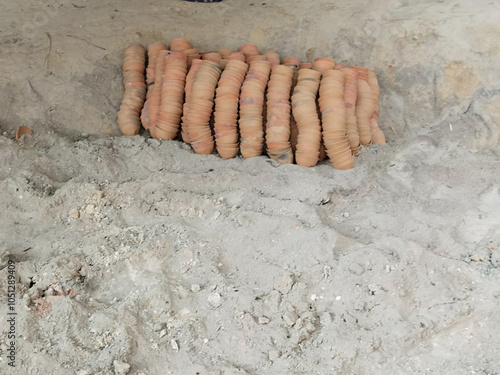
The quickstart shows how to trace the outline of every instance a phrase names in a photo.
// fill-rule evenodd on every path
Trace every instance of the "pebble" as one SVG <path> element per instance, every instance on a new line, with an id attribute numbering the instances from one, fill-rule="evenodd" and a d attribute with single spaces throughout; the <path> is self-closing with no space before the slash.
<path id="1" fill-rule="evenodd" d="M 115 360 L 113 362 L 114 370 L 115 374 L 118 375 L 124 375 L 128 374 L 130 369 L 130 365 L 127 363 L 121 361 Z"/>
<path id="2" fill-rule="evenodd" d="M 310 334 L 305 330 L 303 330 L 294 335 L 294 336 L 291 341 L 297 345 L 304 341 L 309 339 L 310 338 Z"/>
<path id="3" fill-rule="evenodd" d="M 162 330 L 163 328 L 163 324 L 161 323 L 155 323 L 152 328 L 154 332 L 157 332 Z"/>
<path id="4" fill-rule="evenodd" d="M 345 212 L 341 215 L 345 218 L 349 218 L 350 216 L 351 215 L 347 212 Z"/>
<path id="5" fill-rule="evenodd" d="M 80 213 L 78 209 L 73 209 L 69 211 L 69 216 L 74 219 L 78 219 L 80 217 Z"/>
<path id="6" fill-rule="evenodd" d="M 360 231 L 360 227 L 358 226 L 357 225 L 354 229 L 355 232 L 359 232 Z"/>
<path id="7" fill-rule="evenodd" d="M 292 311 L 288 311 L 283 315 L 283 319 L 285 323 L 289 326 L 293 326 L 296 322 L 298 318 L 297 314 L 296 313 Z"/>
<path id="8" fill-rule="evenodd" d="M 289 276 L 286 277 L 274 285 L 274 289 L 278 291 L 282 294 L 284 295 L 288 293 L 291 289 L 293 285 L 293 279 Z"/>
<path id="9" fill-rule="evenodd" d="M 299 317 L 296 321 L 294 327 L 297 330 L 299 330 L 303 328 L 304 327 L 304 323 L 302 318 Z"/>
<path id="10" fill-rule="evenodd" d="M 476 262 L 484 261 L 484 257 L 481 256 L 477 254 L 475 254 L 470 257 L 471 261 Z"/>
<path id="11" fill-rule="evenodd" d="M 179 349 L 179 347 L 177 341 L 174 339 L 172 339 L 170 343 L 173 350 L 178 351 Z"/>
<path id="12" fill-rule="evenodd" d="M 271 321 L 270 320 L 269 318 L 265 316 L 262 316 L 258 318 L 258 323 L 261 324 L 267 324 Z"/>
<path id="13" fill-rule="evenodd" d="M 212 306 L 217 308 L 218 307 L 221 305 L 222 301 L 221 295 L 219 293 L 215 292 L 210 294 L 207 300 Z"/>
<path id="14" fill-rule="evenodd" d="M 364 270 L 363 266 L 357 263 L 354 263 L 349 265 L 349 271 L 357 275 L 361 275 L 363 274 L 365 270 Z"/>
<path id="15" fill-rule="evenodd" d="M 194 293 L 196 293 L 200 291 L 201 290 L 201 286 L 198 284 L 194 284 L 192 285 L 191 286 L 191 291 Z"/>
<path id="16" fill-rule="evenodd" d="M 377 294 L 380 292 L 383 292 L 383 287 L 377 284 L 369 284 L 368 287 L 372 295 Z"/>
<path id="17" fill-rule="evenodd" d="M 270 361 L 274 361 L 279 358 L 281 357 L 281 352 L 280 352 L 277 350 L 272 350 L 268 352 L 269 359 Z"/>

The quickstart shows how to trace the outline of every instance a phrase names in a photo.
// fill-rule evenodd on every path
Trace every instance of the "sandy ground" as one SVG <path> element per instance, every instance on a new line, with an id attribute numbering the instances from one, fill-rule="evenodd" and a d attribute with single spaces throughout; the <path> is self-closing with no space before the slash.
<path id="1" fill-rule="evenodd" d="M 248 1 L 226 0 L 217 4 L 197 4 L 171 0 L 123 1 L 1 0 L 0 27 L 0 240 L 0 374 L 70 375 L 145 374 L 227 375 L 244 374 L 500 374 L 500 144 L 500 6 L 493 1 L 348 1 L 304 0 Z M 234 48 L 249 42 L 300 58 L 330 56 L 346 64 L 367 66 L 375 70 L 381 83 L 381 125 L 389 144 L 363 150 L 352 171 L 337 171 L 327 161 L 309 169 L 293 165 L 279 165 L 264 157 L 223 161 L 215 155 L 201 157 L 179 142 L 119 136 L 115 117 L 123 94 L 120 66 L 123 46 L 132 40 L 146 44 L 183 35 L 203 50 Z M 7 261 L 16 261 L 16 368 L 8 367 Z M 14 141 L 17 126 L 28 125 L 36 134 Z"/>

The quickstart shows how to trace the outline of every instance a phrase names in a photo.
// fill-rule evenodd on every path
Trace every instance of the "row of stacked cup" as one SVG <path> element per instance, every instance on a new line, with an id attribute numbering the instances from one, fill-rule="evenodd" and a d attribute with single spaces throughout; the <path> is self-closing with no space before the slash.
<path id="1" fill-rule="evenodd" d="M 222 158 L 233 158 L 239 153 L 245 158 L 262 155 L 265 146 L 267 155 L 282 163 L 295 163 L 311 167 L 328 156 L 335 167 L 342 169 L 351 168 L 362 146 L 386 142 L 378 123 L 380 89 L 374 72 L 368 68 L 344 66 L 325 56 L 307 64 L 291 56 L 280 60 L 279 52 L 271 51 L 260 53 L 256 45 L 246 44 L 236 50 L 222 49 L 215 52 L 200 52 L 185 39 L 177 38 L 171 41 L 170 48 L 163 42 L 152 43 L 147 49 L 148 64 L 145 77 L 146 49 L 135 42 L 125 48 L 124 71 L 125 95 L 117 117 L 122 134 L 133 135 L 139 132 L 141 124 L 156 139 L 174 139 L 178 137 L 190 144 L 197 153 L 208 154 L 216 150 Z"/>

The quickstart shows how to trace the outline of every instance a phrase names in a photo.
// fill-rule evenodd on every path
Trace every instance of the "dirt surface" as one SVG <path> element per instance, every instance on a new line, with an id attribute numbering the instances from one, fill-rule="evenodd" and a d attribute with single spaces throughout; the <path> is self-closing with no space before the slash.
<path id="1" fill-rule="evenodd" d="M 266 374 L 500 374 L 500 319 L 500 79 L 500 6 L 493 1 L 326 1 L 280 0 L 263 2 L 227 0 L 212 5 L 175 1 L 0 0 L 0 159 L 0 374 L 154 375 L 159 374 L 207 375 Z M 200 156 L 180 142 L 152 140 L 146 136 L 120 137 L 115 117 L 123 94 L 121 79 L 122 49 L 129 42 L 149 43 L 184 36 L 202 50 L 233 49 L 246 42 L 303 59 L 329 55 L 343 63 L 370 67 L 377 73 L 381 87 L 381 125 L 389 144 L 364 149 L 353 170 L 337 171 L 326 161 L 313 168 L 278 164 L 265 157 L 224 161 L 215 155 Z M 9 367 L 8 260 L 16 262 L 16 368 Z M 13 140 L 18 125 L 29 126 L 35 134 Z"/>

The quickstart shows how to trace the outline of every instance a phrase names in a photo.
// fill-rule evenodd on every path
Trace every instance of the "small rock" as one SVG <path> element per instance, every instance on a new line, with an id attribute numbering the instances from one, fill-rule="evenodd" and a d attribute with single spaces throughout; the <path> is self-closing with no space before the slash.
<path id="1" fill-rule="evenodd" d="M 281 352 L 277 350 L 272 350 L 268 352 L 269 359 L 270 361 L 274 361 L 279 358 L 281 357 Z"/>
<path id="2" fill-rule="evenodd" d="M 217 308 L 218 307 L 221 305 L 222 301 L 221 295 L 219 293 L 215 292 L 210 294 L 207 300 L 212 306 Z"/>
<path id="3" fill-rule="evenodd" d="M 118 375 L 124 375 L 128 374 L 130 369 L 130 365 L 127 363 L 121 361 L 115 360 L 113 362 L 114 370 L 115 374 Z"/>
<path id="4" fill-rule="evenodd" d="M 167 332 L 167 331 L 166 329 L 162 329 L 159 334 L 159 337 L 161 338 L 165 336 L 166 336 Z"/>
<path id="5" fill-rule="evenodd" d="M 278 282 L 274 285 L 274 289 L 278 291 L 283 294 L 287 294 L 291 289 L 293 285 L 293 279 L 289 276 L 287 276 L 287 277 Z"/>
<path id="6" fill-rule="evenodd" d="M 244 214 L 241 214 L 237 216 L 237 221 L 240 226 L 246 226 L 250 224 L 250 220 L 248 216 Z"/>
<path id="7" fill-rule="evenodd" d="M 363 266 L 357 263 L 353 263 L 349 265 L 349 271 L 359 276 L 360 275 L 362 275 L 365 271 Z"/>
<path id="8" fill-rule="evenodd" d="M 78 219 L 80 217 L 80 213 L 78 209 L 73 209 L 69 211 L 69 216 L 74 219 Z"/>
<path id="9" fill-rule="evenodd" d="M 360 227 L 358 226 L 357 225 L 354 229 L 355 232 L 359 232 L 360 231 Z"/>
<path id="10" fill-rule="evenodd" d="M 265 316 L 262 316 L 258 318 L 258 323 L 261 324 L 267 324 L 271 321 L 270 320 L 269 318 Z"/>
<path id="11" fill-rule="evenodd" d="M 369 290 L 371 295 L 380 294 L 378 293 L 383 292 L 383 287 L 377 284 L 369 284 L 368 287 Z"/>
<path id="12" fill-rule="evenodd" d="M 295 322 L 294 328 L 297 330 L 299 330 L 303 328 L 304 327 L 304 323 L 302 318 L 299 317 Z"/>
<path id="13" fill-rule="evenodd" d="M 292 342 L 297 345 L 306 340 L 310 338 L 310 334 L 305 330 L 303 330 L 299 332 L 295 333 L 292 339 Z"/>
<path id="14" fill-rule="evenodd" d="M 194 284 L 192 285 L 191 286 L 191 291 L 194 293 L 196 293 L 200 291 L 201 290 L 201 286 L 198 284 Z"/>
<path id="15" fill-rule="evenodd" d="M 478 254 L 475 254 L 470 257 L 471 261 L 475 262 L 479 262 L 484 261 L 484 257 L 483 257 Z"/>
<path id="16" fill-rule="evenodd" d="M 204 214 L 204 211 L 203 210 L 199 210 L 198 212 L 198 216 L 199 218 L 203 218 Z"/>
<path id="17" fill-rule="evenodd" d="M 312 301 L 316 301 L 318 298 L 319 297 L 315 294 L 312 294 L 310 297 L 310 298 Z"/>
<path id="18" fill-rule="evenodd" d="M 296 322 L 298 318 L 297 314 L 296 313 L 292 311 L 288 311 L 283 315 L 283 319 L 285 323 L 289 326 L 293 326 Z"/>
<path id="19" fill-rule="evenodd" d="M 345 212 L 341 215 L 345 218 L 349 218 L 350 216 L 351 215 L 347 212 Z"/>
<path id="20" fill-rule="evenodd" d="M 154 332 L 156 332 L 161 331 L 164 327 L 165 326 L 161 323 L 155 323 L 152 328 Z"/>
<path id="21" fill-rule="evenodd" d="M 178 351 L 179 349 L 179 348 L 178 344 L 176 340 L 172 339 L 170 343 L 173 350 Z"/>

